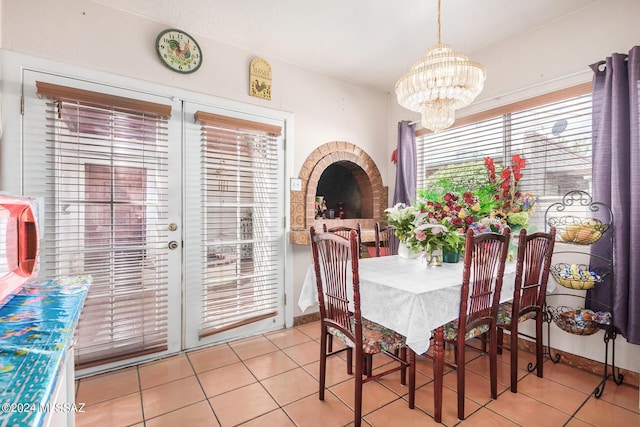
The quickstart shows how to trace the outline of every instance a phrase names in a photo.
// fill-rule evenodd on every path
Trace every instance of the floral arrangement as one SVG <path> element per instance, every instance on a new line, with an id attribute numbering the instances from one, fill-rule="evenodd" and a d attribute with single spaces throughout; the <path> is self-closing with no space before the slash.
<path id="1" fill-rule="evenodd" d="M 418 205 L 407 205 L 400 203 L 392 207 L 385 210 L 387 214 L 387 222 L 391 225 L 395 227 L 395 235 L 414 252 L 418 252 L 436 249 L 449 248 L 450 250 L 457 251 L 461 249 L 463 243 L 463 239 L 451 225 L 451 222 L 446 218 L 436 218 L 425 208 Z"/>
<path id="2" fill-rule="evenodd" d="M 415 206 L 398 203 L 394 207 L 386 209 L 387 219 L 388 224 L 395 227 L 395 235 L 402 241 L 406 243 L 412 236 L 413 231 L 418 225 L 418 219 L 420 216 L 420 210 Z"/>
<path id="3" fill-rule="evenodd" d="M 446 177 L 439 180 L 429 188 L 418 190 L 416 203 L 412 205 L 399 204 L 386 210 L 388 223 L 396 228 L 396 236 L 414 251 L 418 252 L 444 248 L 455 252 L 463 249 L 465 231 L 471 228 L 477 233 L 488 232 L 501 233 L 506 226 L 515 229 L 528 226 L 529 216 L 533 211 L 536 197 L 529 193 L 523 194 L 520 190 L 520 183 L 526 163 L 525 159 L 517 154 L 512 157 L 512 164 L 497 172 L 494 160 L 490 157 L 485 157 L 484 164 L 487 174 L 487 182 L 478 184 L 477 188 L 463 188 L 455 185 Z"/>
<path id="4" fill-rule="evenodd" d="M 533 211 L 536 198 L 530 193 L 523 194 L 520 190 L 520 181 L 523 177 L 522 170 L 526 165 L 526 160 L 518 154 L 512 156 L 512 165 L 503 168 L 499 175 L 501 180 L 496 179 L 496 171 L 494 162 L 491 157 L 484 157 L 485 164 L 488 174 L 488 180 L 489 184 L 495 186 L 494 194 L 497 205 L 492 214 L 508 224 L 512 228 L 520 228 L 528 226 L 529 216 Z"/>

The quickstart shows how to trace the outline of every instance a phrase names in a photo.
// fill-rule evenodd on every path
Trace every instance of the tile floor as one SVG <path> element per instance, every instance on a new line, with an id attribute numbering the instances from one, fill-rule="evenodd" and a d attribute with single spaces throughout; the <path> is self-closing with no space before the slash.
<path id="1" fill-rule="evenodd" d="M 176 356 L 76 381 L 77 402 L 86 404 L 84 412 L 76 415 L 76 426 L 190 427 L 195 426 L 346 426 L 353 423 L 353 379 L 346 375 L 345 361 L 336 355 L 328 361 L 327 392 L 323 403 L 317 398 L 319 324 L 315 322 Z M 493 402 L 490 398 L 487 357 L 469 349 L 467 367 L 466 420 L 458 421 L 454 371 L 445 375 L 443 424 L 449 426 L 617 426 L 640 426 L 640 410 L 638 406 L 638 388 L 624 383 L 618 387 L 610 379 L 600 400 L 590 394 L 600 381 L 600 377 L 561 363 L 545 362 L 545 375 L 542 379 L 526 371 L 526 364 L 534 359 L 532 354 L 520 352 L 520 377 L 517 395 L 509 391 L 509 357 L 507 351 L 499 360 L 499 398 Z M 440 425 L 433 420 L 432 360 L 419 356 L 417 368 L 416 410 L 408 409 L 406 387 L 399 385 L 399 373 L 364 385 L 363 426 L 418 426 Z M 389 361 L 383 356 L 376 356 L 374 367 L 380 367 Z"/>

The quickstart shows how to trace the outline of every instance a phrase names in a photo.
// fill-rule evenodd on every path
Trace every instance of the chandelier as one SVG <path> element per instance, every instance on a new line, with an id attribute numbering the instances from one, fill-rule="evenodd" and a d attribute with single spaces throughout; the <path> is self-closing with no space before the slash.
<path id="1" fill-rule="evenodd" d="M 399 104 L 409 110 L 421 113 L 421 123 L 423 127 L 430 129 L 434 132 L 439 132 L 451 126 L 455 120 L 455 110 L 469 105 L 482 90 L 486 76 L 485 67 L 475 62 L 469 61 L 468 57 L 460 53 L 453 52 L 450 46 L 441 43 L 440 4 L 442 0 L 438 0 L 437 31 L 438 44 L 430 48 L 425 57 L 417 61 L 404 76 L 397 81 L 395 90 Z"/>

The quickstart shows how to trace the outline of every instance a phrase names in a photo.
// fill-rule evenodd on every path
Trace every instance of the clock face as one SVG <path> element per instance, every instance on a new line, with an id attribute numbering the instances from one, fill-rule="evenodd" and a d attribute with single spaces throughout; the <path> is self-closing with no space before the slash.
<path id="1" fill-rule="evenodd" d="M 170 29 L 164 31 L 159 34 L 156 40 L 156 50 L 162 62 L 168 67 L 176 72 L 185 73 L 193 73 L 201 66 L 202 60 L 202 53 L 199 46 L 195 40 L 185 32 L 174 29 Z"/>

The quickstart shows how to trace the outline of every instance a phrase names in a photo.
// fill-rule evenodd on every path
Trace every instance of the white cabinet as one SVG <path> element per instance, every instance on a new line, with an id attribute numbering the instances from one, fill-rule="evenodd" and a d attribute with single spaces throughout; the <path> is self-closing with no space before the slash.
<path id="1" fill-rule="evenodd" d="M 75 406 L 75 393 L 74 354 L 73 347 L 70 348 L 61 364 L 56 383 L 51 398 L 47 404 L 48 411 L 43 423 L 43 427 L 73 427 L 75 424 L 75 408 L 80 409 Z"/>

